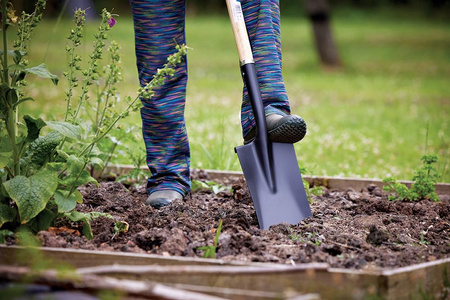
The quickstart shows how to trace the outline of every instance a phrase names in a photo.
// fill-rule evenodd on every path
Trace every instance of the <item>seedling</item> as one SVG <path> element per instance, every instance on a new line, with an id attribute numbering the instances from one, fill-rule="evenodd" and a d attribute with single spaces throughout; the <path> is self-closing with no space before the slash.
<path id="1" fill-rule="evenodd" d="M 219 224 L 217 229 L 216 234 L 214 241 L 214 245 L 212 247 L 211 245 L 199 247 L 198 249 L 200 250 L 204 250 L 204 252 L 202 256 L 204 258 L 210 258 L 215 259 L 216 257 L 216 252 L 220 235 L 221 234 L 222 224 L 222 219 L 220 219 Z"/>
<path id="2" fill-rule="evenodd" d="M 118 221 L 116 222 L 115 223 L 114 230 L 114 234 L 112 238 L 113 239 L 118 235 L 122 233 L 127 233 L 129 228 L 129 224 L 127 222 L 123 221 Z"/>
<path id="3" fill-rule="evenodd" d="M 389 200 L 395 200 L 418 201 L 424 199 L 430 199 L 436 202 L 440 200 L 435 191 L 435 185 L 440 177 L 433 165 L 438 161 L 438 157 L 435 155 L 424 155 L 421 159 L 423 163 L 422 168 L 416 170 L 411 187 L 410 189 L 405 185 L 396 181 L 393 177 L 384 178 L 383 182 L 386 184 L 382 189 L 391 193 L 388 197 Z"/>
<path id="4" fill-rule="evenodd" d="M 312 195 L 319 196 L 323 194 L 323 190 L 321 186 L 316 186 L 311 188 L 309 182 L 303 179 L 303 182 L 305 189 L 308 201 L 310 204 L 313 202 Z"/>
<path id="5" fill-rule="evenodd" d="M 192 180 L 192 185 L 191 190 L 194 191 L 202 190 L 203 189 L 210 190 L 215 194 L 217 194 L 221 192 L 226 191 L 232 192 L 232 191 L 231 187 L 223 185 L 214 181 L 208 181 Z"/>

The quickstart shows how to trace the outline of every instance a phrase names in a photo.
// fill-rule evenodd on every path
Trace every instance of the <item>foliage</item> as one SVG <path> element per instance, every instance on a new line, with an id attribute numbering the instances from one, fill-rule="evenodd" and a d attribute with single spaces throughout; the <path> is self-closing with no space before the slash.
<path id="1" fill-rule="evenodd" d="M 146 181 L 150 173 L 148 168 L 142 168 L 140 167 L 146 165 L 146 151 L 144 147 L 137 146 L 142 144 L 143 139 L 141 134 L 142 130 L 141 126 L 131 126 L 126 129 L 122 129 L 120 134 L 118 131 L 117 134 L 112 133 L 112 139 L 108 142 L 111 149 L 115 148 L 115 156 L 120 155 L 128 158 L 128 159 L 134 167 L 131 171 L 125 174 L 121 174 L 117 179 L 118 182 L 134 186 L 139 185 Z M 134 147 L 130 147 L 130 145 L 137 145 Z M 109 159 L 113 158 L 109 155 Z M 108 152 L 112 154 L 112 151 Z"/>
<path id="2" fill-rule="evenodd" d="M 22 13 L 20 18 L 16 16 L 12 4 L 6 0 L 1 0 L 3 49 L 1 50 L 0 123 L 0 224 L 3 237 L 8 234 L 9 228 L 13 230 L 23 225 L 35 232 L 49 228 L 59 217 L 64 217 L 71 221 L 83 223 L 83 232 L 87 238 L 92 238 L 90 223 L 96 217 L 110 217 L 105 214 L 93 212 L 87 214 L 74 211 L 76 204 L 83 201 L 82 196 L 77 188 L 88 183 L 98 184 L 87 170 L 88 165 L 103 165 L 103 161 L 97 146 L 113 128 L 121 128 L 117 123 L 131 112 L 140 109 L 140 97 L 150 97 L 154 87 L 163 83 L 166 77 L 174 74 L 174 66 L 181 62 L 186 53 L 186 46 L 177 46 L 177 52 L 168 58 L 168 62 L 157 73 L 138 93 L 135 98 L 127 97 L 125 110 L 114 111 L 114 102 L 120 98 L 114 86 L 120 79 L 118 45 L 113 41 L 109 47 L 110 63 L 102 69 L 101 66 L 107 33 L 114 24 L 111 13 L 103 9 L 100 25 L 95 36 L 93 51 L 89 58 L 86 69 L 81 68 L 81 56 L 77 52 L 77 48 L 81 45 L 85 20 L 85 11 L 77 10 L 74 18 L 75 28 L 71 30 L 68 38 L 71 44 L 65 47 L 69 58 L 69 71 L 63 74 L 68 81 L 68 89 L 66 93 L 66 109 L 64 121 L 47 121 L 27 115 L 23 116 L 23 123 L 19 119 L 21 106 L 28 101 L 35 101 L 30 97 L 25 95 L 26 78 L 29 74 L 51 80 L 54 84 L 58 84 L 58 78 L 48 71 L 44 63 L 31 68 L 27 59 L 29 49 L 28 44 L 34 29 L 42 18 L 42 12 L 47 1 L 37 0 L 33 14 Z M 13 43 L 15 50 L 8 50 L 7 29 L 13 25 L 17 25 L 18 39 Z M 95 87 L 96 101 L 90 101 L 92 87 Z M 93 112 L 92 119 L 88 120 L 82 112 Z M 8 62 L 11 56 L 13 63 Z"/>
<path id="3" fill-rule="evenodd" d="M 440 201 L 435 191 L 435 185 L 440 177 L 437 171 L 433 165 L 438 161 L 438 157 L 435 155 L 425 155 L 421 158 L 423 165 L 420 169 L 416 170 L 411 187 L 410 189 L 405 185 L 397 181 L 391 177 L 385 178 L 383 181 L 386 185 L 382 188 L 390 193 L 388 197 L 389 200 L 398 200 L 417 201 L 423 199 L 430 199 L 434 201 Z"/>
<path id="4" fill-rule="evenodd" d="M 313 201 L 312 197 L 313 195 L 318 196 L 323 194 L 323 190 L 321 186 L 317 186 L 311 187 L 310 186 L 309 182 L 303 179 L 303 182 L 307 198 L 309 203 L 312 203 Z"/>
<path id="5" fill-rule="evenodd" d="M 204 246 L 197 248 L 200 250 L 204 250 L 204 252 L 202 256 L 204 258 L 210 258 L 214 259 L 216 256 L 216 252 L 220 235 L 221 234 L 222 226 L 222 219 L 220 219 L 219 223 L 214 240 L 214 244 L 212 246 L 210 245 Z"/>
<path id="6" fill-rule="evenodd" d="M 223 185 L 214 181 L 208 181 L 192 180 L 191 185 L 191 189 L 192 191 L 205 190 L 210 190 L 215 194 L 217 194 L 224 191 L 228 191 L 230 192 L 232 191 L 231 187 Z"/>

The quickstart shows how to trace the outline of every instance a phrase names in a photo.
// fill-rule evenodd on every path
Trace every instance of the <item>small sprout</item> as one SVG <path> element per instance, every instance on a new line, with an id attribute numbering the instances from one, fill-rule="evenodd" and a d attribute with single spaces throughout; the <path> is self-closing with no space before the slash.
<path id="1" fill-rule="evenodd" d="M 119 221 L 115 222 L 114 230 L 114 234 L 112 238 L 113 240 L 114 238 L 114 237 L 122 233 L 127 233 L 129 229 L 129 224 L 127 222 L 123 221 Z"/>
<path id="2" fill-rule="evenodd" d="M 220 219 L 219 224 L 217 229 L 216 234 L 214 241 L 214 245 L 212 247 L 211 245 L 199 247 L 198 249 L 200 250 L 204 250 L 204 252 L 202 256 L 202 258 L 210 258 L 215 259 L 216 257 L 216 252 L 220 235 L 221 234 L 222 226 L 222 219 Z"/>
<path id="3" fill-rule="evenodd" d="M 210 190 L 215 194 L 217 194 L 221 192 L 228 191 L 231 193 L 232 191 L 231 187 L 222 185 L 214 181 L 206 181 L 192 180 L 192 185 L 191 189 L 194 191 L 201 190 Z"/>

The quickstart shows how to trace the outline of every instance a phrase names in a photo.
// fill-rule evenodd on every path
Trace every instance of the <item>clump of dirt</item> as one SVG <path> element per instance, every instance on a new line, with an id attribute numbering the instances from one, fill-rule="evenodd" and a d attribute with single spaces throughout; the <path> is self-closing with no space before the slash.
<path id="1" fill-rule="evenodd" d="M 233 189 L 215 194 L 210 190 L 195 191 L 183 201 L 177 201 L 161 209 L 154 209 L 144 203 L 147 196 L 145 187 L 127 188 L 118 182 L 102 182 L 99 187 L 88 185 L 81 189 L 84 199 L 83 203 L 78 205 L 77 210 L 84 212 L 95 211 L 109 213 L 113 218 L 98 218 L 91 223 L 95 238 L 88 240 L 77 232 L 82 230 L 80 224 L 63 224 L 67 230 L 51 230 L 38 233 L 44 247 L 55 247 L 157 254 L 178 256 L 201 257 L 204 252 L 199 247 L 213 245 L 219 221 L 224 220 L 215 257 L 226 260 L 253 262 L 272 262 L 290 264 L 324 262 L 333 267 L 358 269 L 399 267 L 449 257 L 450 249 L 450 203 L 448 195 L 443 197 L 441 202 L 426 200 L 415 202 L 388 201 L 386 196 L 377 186 L 369 186 L 361 191 L 337 191 L 324 189 L 323 196 L 314 196 L 311 204 L 312 216 L 296 225 L 280 224 L 265 230 L 259 229 L 257 219 L 250 196 L 245 183 L 241 178 L 225 182 Z M 114 226 L 117 221 L 129 223 L 129 230 L 125 233 L 115 233 Z"/>

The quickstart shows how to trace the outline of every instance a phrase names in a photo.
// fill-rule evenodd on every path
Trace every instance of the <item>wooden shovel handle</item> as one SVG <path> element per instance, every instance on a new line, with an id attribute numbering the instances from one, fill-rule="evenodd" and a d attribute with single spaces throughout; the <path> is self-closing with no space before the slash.
<path id="1" fill-rule="evenodd" d="M 244 65 L 248 63 L 254 63 L 252 51 L 248 36 L 247 30 L 240 2 L 236 0 L 226 0 L 227 6 L 236 44 L 238 50 L 239 58 L 241 65 Z"/>

